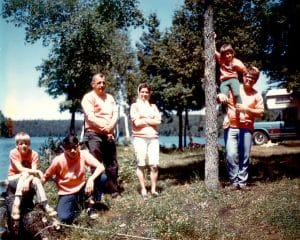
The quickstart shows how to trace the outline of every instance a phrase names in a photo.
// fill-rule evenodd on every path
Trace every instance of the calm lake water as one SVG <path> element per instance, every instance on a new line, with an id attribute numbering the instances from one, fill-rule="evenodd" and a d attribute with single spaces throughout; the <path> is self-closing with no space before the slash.
<path id="1" fill-rule="evenodd" d="M 15 142 L 14 138 L 0 138 L 0 180 L 4 180 L 7 176 L 7 172 L 9 163 L 9 151 L 15 146 Z M 178 146 L 178 136 L 161 136 L 159 137 L 160 145 L 169 148 L 173 146 Z M 48 138 L 46 137 L 31 137 L 31 148 L 34 150 L 39 151 L 40 146 L 46 142 Z M 201 137 L 193 137 L 193 141 L 194 143 L 205 144 L 205 138 Z M 219 139 L 220 144 L 222 144 L 225 142 L 221 139 Z M 120 138 L 119 142 L 122 143 L 122 138 Z M 189 143 L 189 140 L 187 140 L 187 143 Z"/>

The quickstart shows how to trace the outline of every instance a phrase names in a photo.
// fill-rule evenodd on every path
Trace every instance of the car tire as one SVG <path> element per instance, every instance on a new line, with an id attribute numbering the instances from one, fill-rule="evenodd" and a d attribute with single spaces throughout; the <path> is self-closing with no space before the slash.
<path id="1" fill-rule="evenodd" d="M 261 131 L 255 131 L 253 134 L 253 141 L 255 145 L 261 145 L 268 142 L 269 138 L 267 134 L 265 132 Z"/>

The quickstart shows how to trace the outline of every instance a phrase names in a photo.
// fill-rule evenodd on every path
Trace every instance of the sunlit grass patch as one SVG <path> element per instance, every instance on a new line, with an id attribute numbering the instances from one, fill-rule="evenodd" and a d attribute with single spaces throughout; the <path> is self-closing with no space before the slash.
<path id="1" fill-rule="evenodd" d="M 160 168 L 158 185 L 159 197 L 150 197 L 143 199 L 140 195 L 139 183 L 135 173 L 136 165 L 132 146 L 128 145 L 124 147 L 118 147 L 119 173 L 119 180 L 122 187 L 121 197 L 113 199 L 108 195 L 104 195 L 102 203 L 108 208 L 99 212 L 99 218 L 91 221 L 85 212 L 76 220 L 75 225 L 65 229 L 61 239 L 81 240 L 86 239 L 144 239 L 197 239 L 246 239 L 297 239 L 299 235 L 299 178 L 291 179 L 282 177 L 276 181 L 265 180 L 261 181 L 256 179 L 251 185 L 251 190 L 246 192 L 237 190 L 232 191 L 227 188 L 223 188 L 216 192 L 206 190 L 204 179 L 204 154 L 202 150 L 189 150 L 179 151 L 173 150 L 167 153 L 160 153 Z M 56 202 L 56 193 L 52 185 L 47 183 L 46 187 L 51 203 Z M 147 182 L 150 188 L 149 174 Z"/>

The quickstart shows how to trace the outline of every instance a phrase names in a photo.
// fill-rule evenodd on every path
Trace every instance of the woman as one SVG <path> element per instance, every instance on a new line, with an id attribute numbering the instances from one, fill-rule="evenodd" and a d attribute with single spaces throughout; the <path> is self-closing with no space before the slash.
<path id="1" fill-rule="evenodd" d="M 161 122 L 161 116 L 158 109 L 156 105 L 149 102 L 150 97 L 151 93 L 151 89 L 150 85 L 146 83 L 143 83 L 138 86 L 138 98 L 136 102 L 132 104 L 131 108 L 130 113 L 132 124 L 133 146 L 134 146 L 137 162 L 137 168 L 136 173 L 140 183 L 141 189 L 141 193 L 142 197 L 147 197 L 147 191 L 145 183 L 145 169 L 146 165 L 150 165 L 151 192 L 152 196 L 158 196 L 158 193 L 156 189 L 158 176 L 159 154 L 158 126 Z M 148 156 L 148 164 L 145 162 Z"/>

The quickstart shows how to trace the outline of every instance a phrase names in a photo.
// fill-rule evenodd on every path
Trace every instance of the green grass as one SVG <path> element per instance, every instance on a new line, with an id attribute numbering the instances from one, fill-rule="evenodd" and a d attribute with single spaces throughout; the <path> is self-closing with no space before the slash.
<path id="1" fill-rule="evenodd" d="M 299 174 L 291 178 L 287 178 L 284 174 L 271 179 L 254 177 L 250 191 L 232 191 L 227 187 L 223 187 L 217 192 L 211 192 L 206 190 L 203 178 L 204 174 L 204 155 L 202 150 L 195 151 L 185 150 L 160 154 L 161 166 L 158 185 L 161 193 L 159 197 L 155 198 L 150 197 L 145 200 L 139 195 L 139 186 L 135 171 L 134 155 L 131 147 L 118 147 L 118 157 L 120 168 L 120 182 L 124 190 L 121 197 L 113 199 L 108 195 L 104 195 L 103 202 L 108 209 L 100 211 L 100 217 L 95 220 L 90 220 L 84 211 L 77 220 L 75 224 L 68 227 L 63 227 L 57 239 L 88 240 L 115 239 L 222 239 L 300 239 Z M 51 203 L 56 204 L 56 193 L 52 184 L 47 182 L 46 187 Z M 223 162 L 220 161 L 220 178 L 222 185 L 226 184 Z"/>

